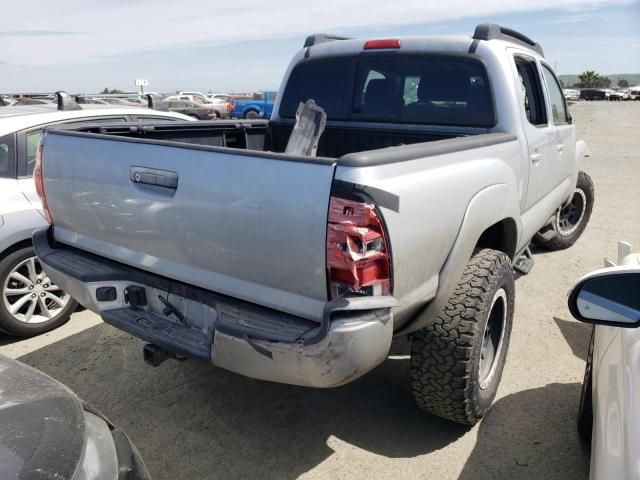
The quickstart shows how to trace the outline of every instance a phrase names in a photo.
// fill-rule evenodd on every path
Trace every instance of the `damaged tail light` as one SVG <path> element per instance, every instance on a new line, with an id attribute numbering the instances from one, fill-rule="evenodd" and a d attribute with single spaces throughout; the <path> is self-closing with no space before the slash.
<path id="1" fill-rule="evenodd" d="M 390 255 L 384 226 L 373 204 L 335 197 L 331 197 L 328 216 L 326 253 L 329 294 L 330 299 L 356 295 L 386 295 L 390 293 Z"/>
<path id="2" fill-rule="evenodd" d="M 45 194 L 44 188 L 44 184 L 42 168 L 43 164 L 43 148 L 40 144 L 37 149 L 35 161 L 35 165 L 33 173 L 34 181 L 37 194 L 40 199 L 45 219 L 50 224 L 52 223 L 51 216 L 48 207 Z"/>

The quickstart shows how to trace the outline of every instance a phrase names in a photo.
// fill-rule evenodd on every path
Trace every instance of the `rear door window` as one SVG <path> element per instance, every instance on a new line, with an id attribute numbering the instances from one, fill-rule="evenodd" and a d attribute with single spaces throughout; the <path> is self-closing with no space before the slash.
<path id="1" fill-rule="evenodd" d="M 326 111 L 329 120 L 357 120 L 402 123 L 418 123 L 463 126 L 475 126 L 490 127 L 496 124 L 491 90 L 485 67 L 478 59 L 443 55 L 363 55 L 359 57 L 343 57 L 304 61 L 295 67 L 285 88 L 279 114 L 285 118 L 293 118 L 299 103 L 311 98 Z"/>
<path id="2" fill-rule="evenodd" d="M 524 108 L 526 117 L 530 124 L 540 127 L 547 125 L 547 119 L 541 83 L 535 61 L 520 57 L 516 57 L 515 62 L 520 82 L 521 98 Z"/>
<path id="3" fill-rule="evenodd" d="M 15 161 L 14 138 L 14 134 L 10 134 L 0 138 L 0 178 L 15 178 Z"/>
<path id="4" fill-rule="evenodd" d="M 19 162 L 18 166 L 19 170 L 19 176 L 31 176 L 34 171 L 37 148 L 40 142 L 41 136 L 44 129 L 59 126 L 75 126 L 86 125 L 103 124 L 122 123 L 128 120 L 124 117 L 117 117 L 105 117 L 78 119 L 71 121 L 54 123 L 24 132 L 20 133 L 18 138 L 19 150 Z"/>

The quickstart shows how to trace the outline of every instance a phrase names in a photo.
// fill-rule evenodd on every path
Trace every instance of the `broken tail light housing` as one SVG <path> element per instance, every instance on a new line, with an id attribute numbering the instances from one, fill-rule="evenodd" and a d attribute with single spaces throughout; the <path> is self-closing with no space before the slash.
<path id="1" fill-rule="evenodd" d="M 39 145 L 36 152 L 35 165 L 33 173 L 34 181 L 37 194 L 40 199 L 45 219 L 50 224 L 52 223 L 51 216 L 48 207 L 45 194 L 44 188 L 43 171 L 42 173 L 43 163 L 43 146 Z"/>
<path id="2" fill-rule="evenodd" d="M 390 291 L 390 257 L 387 238 L 383 223 L 373 204 L 335 197 L 331 197 L 328 216 L 326 254 L 327 262 L 327 275 L 330 300 L 347 296 L 389 295 Z"/>

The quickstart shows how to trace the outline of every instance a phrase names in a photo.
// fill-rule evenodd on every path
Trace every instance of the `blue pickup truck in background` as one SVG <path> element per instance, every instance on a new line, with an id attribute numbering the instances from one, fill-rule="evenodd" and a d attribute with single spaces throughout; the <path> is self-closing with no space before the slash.
<path id="1" fill-rule="evenodd" d="M 260 118 L 269 119 L 271 116 L 276 98 L 277 92 L 273 91 L 255 92 L 250 99 L 233 98 L 233 103 L 236 105 L 230 115 L 234 118 L 240 118 L 253 119 Z"/>

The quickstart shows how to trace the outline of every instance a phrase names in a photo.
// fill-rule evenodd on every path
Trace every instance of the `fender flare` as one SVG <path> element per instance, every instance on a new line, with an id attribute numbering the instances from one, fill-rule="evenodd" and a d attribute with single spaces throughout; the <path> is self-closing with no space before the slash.
<path id="1" fill-rule="evenodd" d="M 585 141 L 583 140 L 578 140 L 576 143 L 575 154 L 575 158 L 576 172 L 580 171 L 583 166 L 583 159 L 590 156 L 590 151 Z"/>
<path id="2" fill-rule="evenodd" d="M 590 156 L 590 151 L 585 141 L 583 140 L 576 141 L 575 149 L 574 168 L 573 172 L 571 176 L 571 186 L 569 195 L 563 203 L 563 206 L 566 206 L 571 200 L 576 187 L 579 173 L 583 167 L 583 159 Z"/>
<path id="3" fill-rule="evenodd" d="M 516 226 L 517 246 L 522 235 L 522 227 L 520 219 L 519 202 L 517 194 L 508 184 L 501 183 L 489 186 L 477 193 L 471 200 L 468 205 L 458 234 L 439 274 L 438 288 L 435 297 L 418 314 L 414 319 L 401 328 L 396 334 L 407 334 L 422 328 L 438 315 L 455 289 L 478 242 L 483 232 L 493 225 L 506 219 L 514 220 Z"/>

